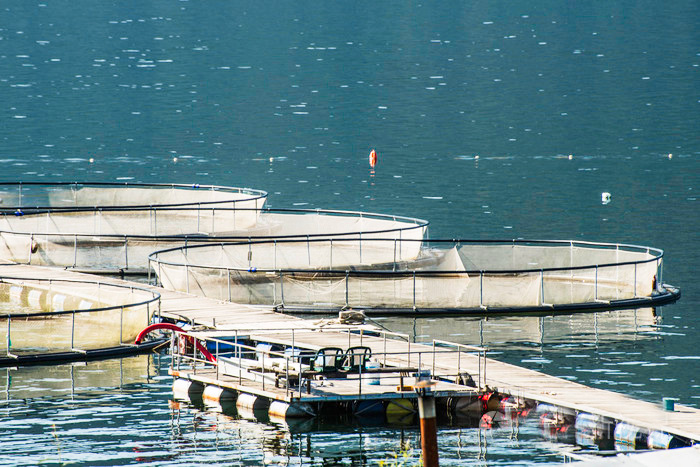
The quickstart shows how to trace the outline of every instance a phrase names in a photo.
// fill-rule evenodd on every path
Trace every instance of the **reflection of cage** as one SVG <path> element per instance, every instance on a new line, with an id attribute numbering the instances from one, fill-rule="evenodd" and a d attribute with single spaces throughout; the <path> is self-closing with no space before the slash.
<path id="1" fill-rule="evenodd" d="M 193 185 L 64 183 L 60 184 L 20 183 L 0 184 L 0 246 L 0 257 L 21 263 L 67 267 L 97 271 L 146 272 L 148 254 L 154 251 L 194 243 L 262 238 L 354 236 L 401 236 L 402 232 L 410 238 L 422 238 L 428 222 L 418 219 L 346 211 L 272 210 L 263 208 L 267 194 L 259 190 L 225 187 Z"/>
<path id="2" fill-rule="evenodd" d="M 388 311 L 491 311 L 608 308 L 663 302 L 677 298 L 678 290 L 661 286 L 663 251 L 655 249 L 630 245 L 564 241 L 497 241 L 354 238 L 256 241 L 170 249 L 151 254 L 151 267 L 164 287 L 219 299 L 245 303 L 274 305 L 297 311 L 327 311 L 348 308 Z"/>
<path id="3" fill-rule="evenodd" d="M 72 350 L 78 352 L 121 345 L 130 345 L 138 333 L 149 324 L 152 316 L 159 309 L 160 297 L 158 293 L 143 288 L 85 281 L 48 279 L 43 280 L 14 277 L 0 277 L 0 284 L 0 314 L 0 324 L 6 329 L 6 338 L 0 342 L 0 350 L 10 356 L 14 353 L 39 352 L 59 350 Z"/>

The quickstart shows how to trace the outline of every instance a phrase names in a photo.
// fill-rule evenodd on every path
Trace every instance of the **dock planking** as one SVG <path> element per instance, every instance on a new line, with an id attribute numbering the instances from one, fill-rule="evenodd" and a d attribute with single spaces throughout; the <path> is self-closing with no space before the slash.
<path id="1" fill-rule="evenodd" d="M 411 354 L 406 355 L 406 343 L 367 335 L 349 334 L 348 329 L 371 329 L 366 326 L 333 326 L 326 320 L 308 320 L 277 313 L 271 307 L 244 305 L 204 298 L 113 278 L 76 273 L 62 269 L 9 264 L 0 266 L 0 275 L 30 279 L 92 280 L 96 282 L 138 286 L 153 289 L 161 294 L 160 315 L 175 320 L 185 320 L 210 329 L 204 335 L 245 334 L 260 341 L 284 342 L 311 349 L 335 346 L 346 348 L 350 345 L 358 345 L 359 339 L 377 355 L 386 354 L 386 362 L 395 366 L 418 365 L 426 370 L 432 367 L 433 345 L 410 343 Z M 495 360 L 487 359 L 485 377 L 486 387 L 499 393 L 547 403 L 581 412 L 591 413 L 651 430 L 659 430 L 700 442 L 700 409 L 677 404 L 675 411 L 666 411 L 657 403 L 642 401 L 608 390 L 593 388 L 571 381 Z M 435 366 L 442 374 L 456 374 L 460 371 L 479 374 L 479 364 L 476 356 L 460 355 L 459 362 L 454 354 L 436 356 Z M 218 382 L 237 387 L 235 382 L 224 379 Z M 323 389 L 340 391 L 341 387 Z M 418 353 L 426 358 L 419 361 Z"/>

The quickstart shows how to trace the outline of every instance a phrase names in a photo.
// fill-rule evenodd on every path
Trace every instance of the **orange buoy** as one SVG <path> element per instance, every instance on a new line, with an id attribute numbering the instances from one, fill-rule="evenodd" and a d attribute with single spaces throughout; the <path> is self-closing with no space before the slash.
<path id="1" fill-rule="evenodd" d="M 372 149 L 369 155 L 369 161 L 370 167 L 374 168 L 377 162 L 378 157 L 376 151 L 373 149 Z"/>

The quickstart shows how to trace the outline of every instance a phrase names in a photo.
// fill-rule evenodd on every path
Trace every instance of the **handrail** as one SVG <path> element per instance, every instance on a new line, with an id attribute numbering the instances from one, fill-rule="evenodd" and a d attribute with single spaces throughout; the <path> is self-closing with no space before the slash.
<path id="1" fill-rule="evenodd" d="M 292 349 L 291 354 L 241 343 L 238 339 L 242 338 L 237 329 L 234 342 L 211 336 L 203 336 L 200 332 L 173 330 L 171 347 L 174 351 L 170 369 L 180 370 L 180 365 L 185 362 L 191 362 L 191 370 L 196 375 L 199 365 L 208 368 L 215 367 L 217 380 L 220 375 L 221 364 L 237 363 L 232 371 L 238 373 L 239 385 L 245 380 L 259 377 L 262 384 L 262 390 L 266 391 L 266 384 L 273 384 L 278 388 L 283 375 L 285 395 L 302 397 L 305 383 L 310 384 L 304 380 L 323 373 L 304 368 L 301 364 L 301 356 L 296 350 L 302 351 L 307 344 L 292 341 L 292 345 L 283 345 L 286 351 Z M 373 352 L 372 357 L 384 356 L 383 368 L 375 370 L 358 368 L 357 372 L 347 373 L 357 379 L 357 397 L 362 400 L 362 384 L 378 372 L 389 378 L 403 379 L 401 374 L 411 368 L 419 373 L 427 364 L 422 357 L 426 355 L 432 355 L 432 362 L 431 378 L 441 380 L 458 382 L 462 374 L 461 357 L 465 348 L 469 353 L 478 352 L 477 359 L 479 384 L 477 389 L 485 389 L 486 348 L 434 339 L 432 348 L 412 350 L 408 347 L 406 351 L 380 352 Z M 197 346 L 199 341 L 215 344 L 214 361 L 198 357 L 196 350 L 190 355 L 175 343 L 175 335 L 188 337 Z M 458 355 L 458 375 L 436 371 L 435 359 L 437 354 Z M 407 360 L 408 366 L 392 366 L 386 364 L 386 356 L 404 357 L 393 362 Z M 220 345 L 233 349 L 225 353 L 230 356 L 230 362 L 221 359 Z M 403 334 L 372 329 L 371 333 L 405 337 L 409 337 Z M 265 358 L 277 358 L 285 361 L 280 365 L 266 365 Z M 435 347 L 437 343 L 458 348 L 454 350 Z M 281 329 L 293 333 L 301 329 Z M 324 398 L 323 394 L 314 394 L 315 398 Z M 312 331 L 316 328 L 302 328 L 303 331 Z M 417 366 L 411 367 L 415 360 L 417 354 Z M 397 373 L 400 375 L 388 376 L 389 373 Z M 306 358 L 313 358 L 311 354 L 307 354 Z M 348 349 L 354 347 L 348 342 Z M 244 354 L 252 356 L 243 359 Z M 252 365 L 244 362 L 258 362 Z M 362 329 L 358 337 L 362 338 Z M 234 373 L 226 373 L 235 377 Z M 353 333 L 349 328 L 346 332 Z M 290 379 L 292 372 L 295 377 Z"/>
<path id="2" fill-rule="evenodd" d="M 67 283 L 90 284 L 98 286 L 111 287 L 126 289 L 137 290 L 151 294 L 153 298 L 137 302 L 97 308 L 66 310 L 48 312 L 26 313 L 14 313 L 0 314 L 0 319 L 13 318 L 20 318 L 54 316 L 61 315 L 87 313 L 119 309 L 125 307 L 137 307 L 156 302 L 161 299 L 161 294 L 153 290 L 138 286 L 96 282 L 95 281 L 64 279 L 42 279 L 23 277 L 6 276 L 0 275 L 0 283 L 12 284 L 11 281 L 42 282 L 48 282 L 49 285 L 57 283 Z M 16 285 L 31 285 L 24 283 Z"/>
<path id="3" fill-rule="evenodd" d="M 68 212 L 93 211 L 97 207 L 87 206 L 63 206 L 59 205 L 37 206 L 30 206 L 21 203 L 22 197 L 27 197 L 24 187 L 94 187 L 131 188 L 175 189 L 206 190 L 250 195 L 252 198 L 198 202 L 176 203 L 100 206 L 109 209 L 133 209 L 137 208 L 144 209 L 198 205 L 227 204 L 262 199 L 266 199 L 268 195 L 266 191 L 249 188 L 234 187 L 213 185 L 162 183 L 102 182 L 42 182 L 33 181 L 29 182 L 0 182 L 0 189 L 7 187 L 18 187 L 20 205 L 4 205 L 0 208 L 0 212 L 11 213 L 20 210 L 34 210 L 36 214 L 50 212 Z M 50 189 L 44 192 L 49 193 Z"/>
<path id="4" fill-rule="evenodd" d="M 436 270 L 404 269 L 394 269 L 390 270 L 335 269 L 322 267 L 316 268 L 266 268 L 256 267 L 253 271 L 249 268 L 229 266 L 187 264 L 189 268 L 194 268 L 246 272 L 297 274 L 312 273 L 316 275 L 362 277 L 380 277 L 393 276 L 406 277 L 415 275 L 427 277 L 460 274 L 467 274 L 471 275 L 488 274 L 498 275 L 507 274 L 552 272 L 581 270 L 643 264 L 655 262 L 664 256 L 663 250 L 650 247 L 624 244 L 599 243 L 591 242 L 575 242 L 559 240 L 482 240 L 458 240 L 454 239 L 446 240 L 429 240 L 407 239 L 399 240 L 386 238 L 374 239 L 364 241 L 379 242 L 392 242 L 451 243 L 455 244 L 474 243 L 533 244 L 532 243 L 575 245 L 574 244 L 610 249 L 629 248 L 634 252 L 651 254 L 652 258 L 630 261 L 598 264 L 594 263 L 585 265 L 541 268 L 502 269 Z M 227 246 L 247 246 L 259 244 L 310 243 L 327 242 L 331 239 L 302 239 L 296 238 L 286 239 L 282 238 L 271 241 L 262 239 L 234 242 L 217 242 L 216 246 L 220 248 Z M 213 244 L 198 244 L 181 247 L 175 247 L 161 250 L 151 253 L 148 258 L 149 262 L 171 266 L 185 266 L 178 261 L 160 259 L 159 256 L 176 251 L 193 251 L 199 248 L 211 248 Z M 344 239 L 345 243 L 356 239 Z"/>

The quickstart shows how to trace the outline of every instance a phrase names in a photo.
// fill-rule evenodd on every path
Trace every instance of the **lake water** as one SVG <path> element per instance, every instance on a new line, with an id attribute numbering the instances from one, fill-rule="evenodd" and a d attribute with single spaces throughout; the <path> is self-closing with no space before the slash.
<path id="1" fill-rule="evenodd" d="M 682 300 L 662 308 L 567 316 L 377 320 L 389 329 L 412 332 L 418 341 L 435 337 L 490 345 L 496 358 L 657 403 L 666 395 L 696 407 L 700 404 L 700 286 L 697 281 L 700 171 L 700 3 L 684 0 L 663 4 L 655 1 L 570 3 L 553 1 L 381 2 L 124 1 L 116 2 L 5 0 L 0 7 L 0 158 L 3 180 L 174 182 L 247 186 L 270 191 L 270 206 L 360 210 L 429 218 L 431 238 L 540 238 L 635 243 L 665 250 L 664 281 L 682 288 Z M 140 358 L 81 365 L 5 371 L 6 402 L 0 408 L 0 430 L 4 435 L 0 460 L 4 465 L 67 462 L 102 465 L 141 462 L 153 465 L 219 463 L 257 465 L 374 465 L 400 451 L 402 438 L 418 447 L 415 427 L 358 424 L 285 427 L 172 405 L 166 357 Z M 536 420 L 524 420 L 522 427 L 488 430 L 444 426 L 439 437 L 442 465 L 506 465 L 559 462 L 566 443 L 554 443 L 539 434 Z M 366 162 L 371 147 L 380 154 L 373 173 Z M 602 192 L 611 192 L 611 203 L 601 204 Z"/>

